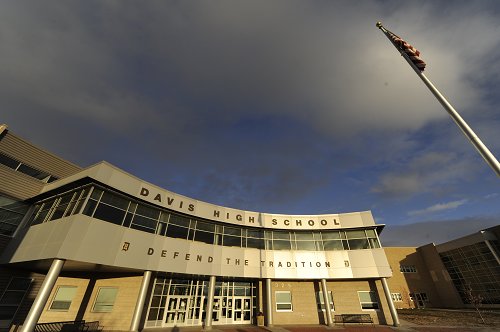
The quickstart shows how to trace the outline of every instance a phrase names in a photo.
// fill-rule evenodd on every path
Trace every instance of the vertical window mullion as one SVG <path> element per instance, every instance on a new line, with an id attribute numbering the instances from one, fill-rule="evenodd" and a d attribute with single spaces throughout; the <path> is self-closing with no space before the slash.
<path id="1" fill-rule="evenodd" d="M 51 220 L 52 217 L 61 200 L 61 197 L 58 197 L 58 198 L 54 200 L 54 202 L 51 207 L 48 214 L 46 216 L 44 220 L 47 221 Z"/>
<path id="2" fill-rule="evenodd" d="M 82 203 L 80 210 L 76 213 L 82 213 L 84 211 L 87 204 L 93 192 L 94 188 L 94 186 L 91 186 L 83 204 Z M 91 215 L 93 215 L 93 211 Z"/>
<path id="3" fill-rule="evenodd" d="M 84 195 L 85 189 L 84 187 L 83 189 L 81 189 L 79 194 L 75 201 L 71 211 L 69 215 L 72 215 L 76 213 L 76 210 L 78 206 L 78 202 L 81 200 L 83 193 Z"/>
<path id="4" fill-rule="evenodd" d="M 74 201 L 76 194 L 77 196 L 77 191 L 75 191 L 72 196 L 67 205 L 62 215 L 62 217 L 66 217 L 68 215 L 66 214 L 70 208 L 73 209 L 72 203 L 76 205 L 76 201 Z"/>

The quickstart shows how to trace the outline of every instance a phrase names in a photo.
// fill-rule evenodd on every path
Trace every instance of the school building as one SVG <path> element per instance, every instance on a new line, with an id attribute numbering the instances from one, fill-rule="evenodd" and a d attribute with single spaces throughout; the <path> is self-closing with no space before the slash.
<path id="1" fill-rule="evenodd" d="M 19 329 L 24 332 L 31 332 L 37 323 L 78 320 L 97 321 L 105 330 L 128 331 L 177 326 L 203 326 L 207 329 L 224 324 L 256 324 L 263 316 L 265 325 L 308 324 L 334 325 L 336 316 L 344 314 L 369 314 L 376 324 L 399 325 L 396 308 L 415 307 L 462 307 L 467 305 L 469 294 L 488 294 L 484 302 L 493 307 L 500 305 L 499 226 L 444 244 L 431 244 L 417 248 L 383 248 L 378 237 L 385 225 L 376 224 L 370 211 L 320 215 L 286 215 L 240 210 L 216 205 L 179 195 L 142 180 L 106 162 L 83 168 L 42 149 L 14 134 L 4 125 L 0 125 L 0 331 Z"/>

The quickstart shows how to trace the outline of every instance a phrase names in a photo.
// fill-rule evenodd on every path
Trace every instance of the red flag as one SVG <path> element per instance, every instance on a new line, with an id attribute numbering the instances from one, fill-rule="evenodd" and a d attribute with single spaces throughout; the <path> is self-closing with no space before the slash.
<path id="1" fill-rule="evenodd" d="M 387 30 L 388 33 L 390 37 L 393 41 L 394 43 L 399 49 L 407 54 L 412 62 L 420 71 L 424 71 L 426 64 L 419 56 L 420 56 L 420 52 L 415 48 L 411 45 L 398 36 L 391 32 Z"/>

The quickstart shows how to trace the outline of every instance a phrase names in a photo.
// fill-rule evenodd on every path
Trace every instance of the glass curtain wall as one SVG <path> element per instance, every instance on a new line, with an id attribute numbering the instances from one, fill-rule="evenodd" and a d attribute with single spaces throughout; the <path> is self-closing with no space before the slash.
<path id="1" fill-rule="evenodd" d="M 196 219 L 189 216 L 156 207 L 111 191 L 94 186 L 88 186 L 64 193 L 37 203 L 31 224 L 37 224 L 63 218 L 77 213 L 81 213 L 94 218 L 125 227 L 172 238 L 177 238 L 223 246 L 272 250 L 322 251 L 371 249 L 380 248 L 380 243 L 375 228 L 348 230 L 307 231 L 263 230 L 258 228 L 244 227 Z"/>
<path id="2" fill-rule="evenodd" d="M 440 253 L 441 258 L 463 302 L 467 304 L 471 302 L 471 296 L 481 296 L 483 299 L 482 304 L 500 304 L 500 266 L 485 242 L 480 242 L 475 244 Z"/>

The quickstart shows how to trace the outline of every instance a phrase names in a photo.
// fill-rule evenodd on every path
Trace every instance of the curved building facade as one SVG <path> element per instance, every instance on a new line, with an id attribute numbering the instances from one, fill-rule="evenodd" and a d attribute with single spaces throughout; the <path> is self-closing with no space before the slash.
<path id="1" fill-rule="evenodd" d="M 43 275 L 22 322 L 24 332 L 30 332 L 37 322 L 78 320 L 98 320 L 106 330 L 131 330 L 177 326 L 203 326 L 207 329 L 220 324 L 257 324 L 257 317 L 264 317 L 266 324 L 334 324 L 335 315 L 369 313 L 377 324 L 398 324 L 386 280 L 392 273 L 378 236 L 384 225 L 376 225 L 370 211 L 327 215 L 286 215 L 246 211 L 210 204 L 174 193 L 144 181 L 105 162 L 84 169 L 72 169 L 71 173 L 40 184 L 35 193 L 18 200 L 26 208 L 3 251 L 1 262 L 11 276 L 21 270 Z M 16 156 L 5 153 L 6 157 L 16 160 Z M 13 276 L 9 283 L 21 282 Z M 15 316 L 23 309 L 18 307 Z"/>

